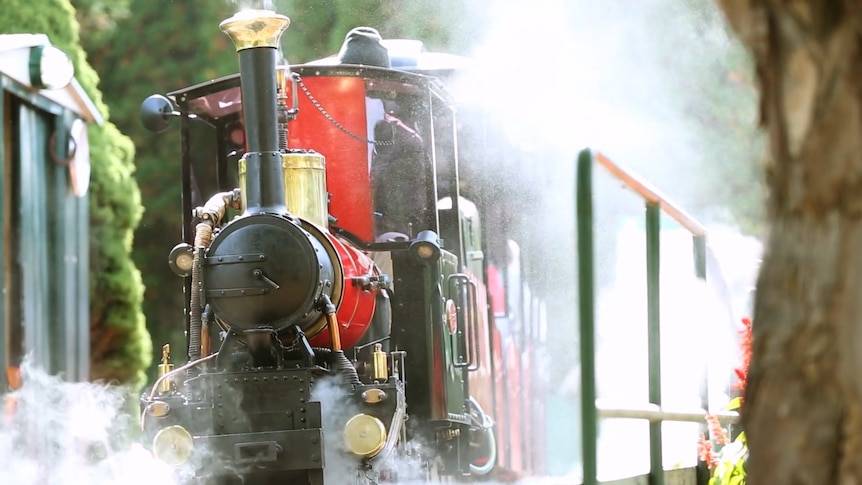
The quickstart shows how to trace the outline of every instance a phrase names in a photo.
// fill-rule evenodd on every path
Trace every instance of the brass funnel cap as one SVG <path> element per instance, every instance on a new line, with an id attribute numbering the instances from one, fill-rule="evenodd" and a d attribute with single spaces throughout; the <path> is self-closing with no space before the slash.
<path id="1" fill-rule="evenodd" d="M 290 23 L 289 18 L 269 10 L 250 9 L 241 11 L 220 23 L 219 28 L 232 39 L 238 51 L 250 48 L 263 47 L 278 48 L 281 34 L 286 30 Z"/>

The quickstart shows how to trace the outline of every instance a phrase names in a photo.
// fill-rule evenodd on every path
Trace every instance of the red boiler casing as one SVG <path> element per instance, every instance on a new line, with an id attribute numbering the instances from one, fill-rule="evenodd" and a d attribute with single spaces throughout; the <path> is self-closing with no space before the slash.
<path id="1" fill-rule="evenodd" d="M 373 216 L 369 167 L 370 160 L 369 144 L 347 134 L 344 130 L 367 137 L 368 125 L 366 110 L 366 80 L 361 77 L 305 74 L 303 78 L 304 85 L 331 117 L 339 122 L 339 127 L 331 121 L 301 92 L 295 101 L 299 109 L 297 117 L 288 124 L 288 146 L 312 150 L 324 156 L 326 167 L 326 188 L 329 195 L 328 211 L 336 220 L 336 225 L 365 241 L 374 241 Z M 378 269 L 366 254 L 341 238 L 325 232 L 326 237 L 334 248 L 343 271 L 343 293 L 337 312 L 342 348 L 347 349 L 356 345 L 368 329 L 374 314 L 376 302 L 376 291 L 367 291 L 354 284 L 354 277 L 379 276 Z M 309 340 L 313 346 L 331 347 L 330 331 L 325 329 Z M 288 105 L 293 105 L 293 90 L 286 85 L 283 91 L 288 94 Z"/>
<path id="2" fill-rule="evenodd" d="M 335 249 L 343 272 L 343 293 L 336 314 L 339 326 L 342 348 L 347 349 L 353 347 L 362 337 L 368 329 L 375 311 L 376 303 L 376 291 L 365 290 L 354 283 L 354 278 L 364 276 L 377 276 L 379 272 L 373 262 L 366 254 L 331 234 L 325 233 L 326 237 Z M 328 327 L 309 340 L 311 345 L 318 347 L 331 347 L 330 331 Z"/>

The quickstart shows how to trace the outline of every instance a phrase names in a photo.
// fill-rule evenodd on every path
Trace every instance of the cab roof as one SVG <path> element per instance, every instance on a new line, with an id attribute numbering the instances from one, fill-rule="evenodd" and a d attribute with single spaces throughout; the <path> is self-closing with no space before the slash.
<path id="1" fill-rule="evenodd" d="M 338 64 L 340 65 L 307 64 L 303 65 L 290 66 L 290 71 L 302 77 L 324 76 L 345 77 L 360 77 L 371 80 L 373 85 L 380 89 L 407 93 L 428 90 L 443 99 L 451 101 L 451 97 L 438 79 L 428 75 L 395 69 L 389 69 L 367 66 Z M 181 110 L 210 121 L 238 117 L 241 112 L 240 74 L 236 73 L 168 93 L 168 96 L 181 106 Z"/>
<path id="2" fill-rule="evenodd" d="M 380 42 L 388 51 L 392 69 L 409 72 L 435 76 L 439 76 L 458 71 L 472 68 L 472 60 L 466 57 L 453 54 L 427 51 L 422 41 L 410 39 L 384 39 Z M 326 66 L 339 65 L 338 55 L 334 55 L 310 62 L 306 65 Z"/>

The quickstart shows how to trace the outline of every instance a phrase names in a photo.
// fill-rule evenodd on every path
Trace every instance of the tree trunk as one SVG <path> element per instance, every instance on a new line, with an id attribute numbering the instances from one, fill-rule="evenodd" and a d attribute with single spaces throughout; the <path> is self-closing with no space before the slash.
<path id="1" fill-rule="evenodd" d="M 743 409 L 743 426 L 749 441 L 748 484 L 782 484 L 839 485 L 862 484 L 862 250 L 862 53 L 860 41 L 862 3 L 856 0 L 719 0 L 730 22 L 754 55 L 761 91 L 761 122 L 769 134 L 772 157 L 765 167 L 769 196 L 769 236 L 758 282 L 754 316 L 753 355 Z"/>

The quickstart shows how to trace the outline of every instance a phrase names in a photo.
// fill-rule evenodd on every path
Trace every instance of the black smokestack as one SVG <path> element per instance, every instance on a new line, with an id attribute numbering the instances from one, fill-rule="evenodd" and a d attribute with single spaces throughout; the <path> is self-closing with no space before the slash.
<path id="1" fill-rule="evenodd" d="M 283 171 L 278 141 L 277 114 L 276 58 L 280 37 L 291 21 L 286 17 L 267 10 L 245 10 L 222 22 L 219 26 L 233 41 L 238 51 L 247 151 L 243 158 L 246 165 L 246 213 L 273 212 L 286 212 L 283 182 Z"/>

